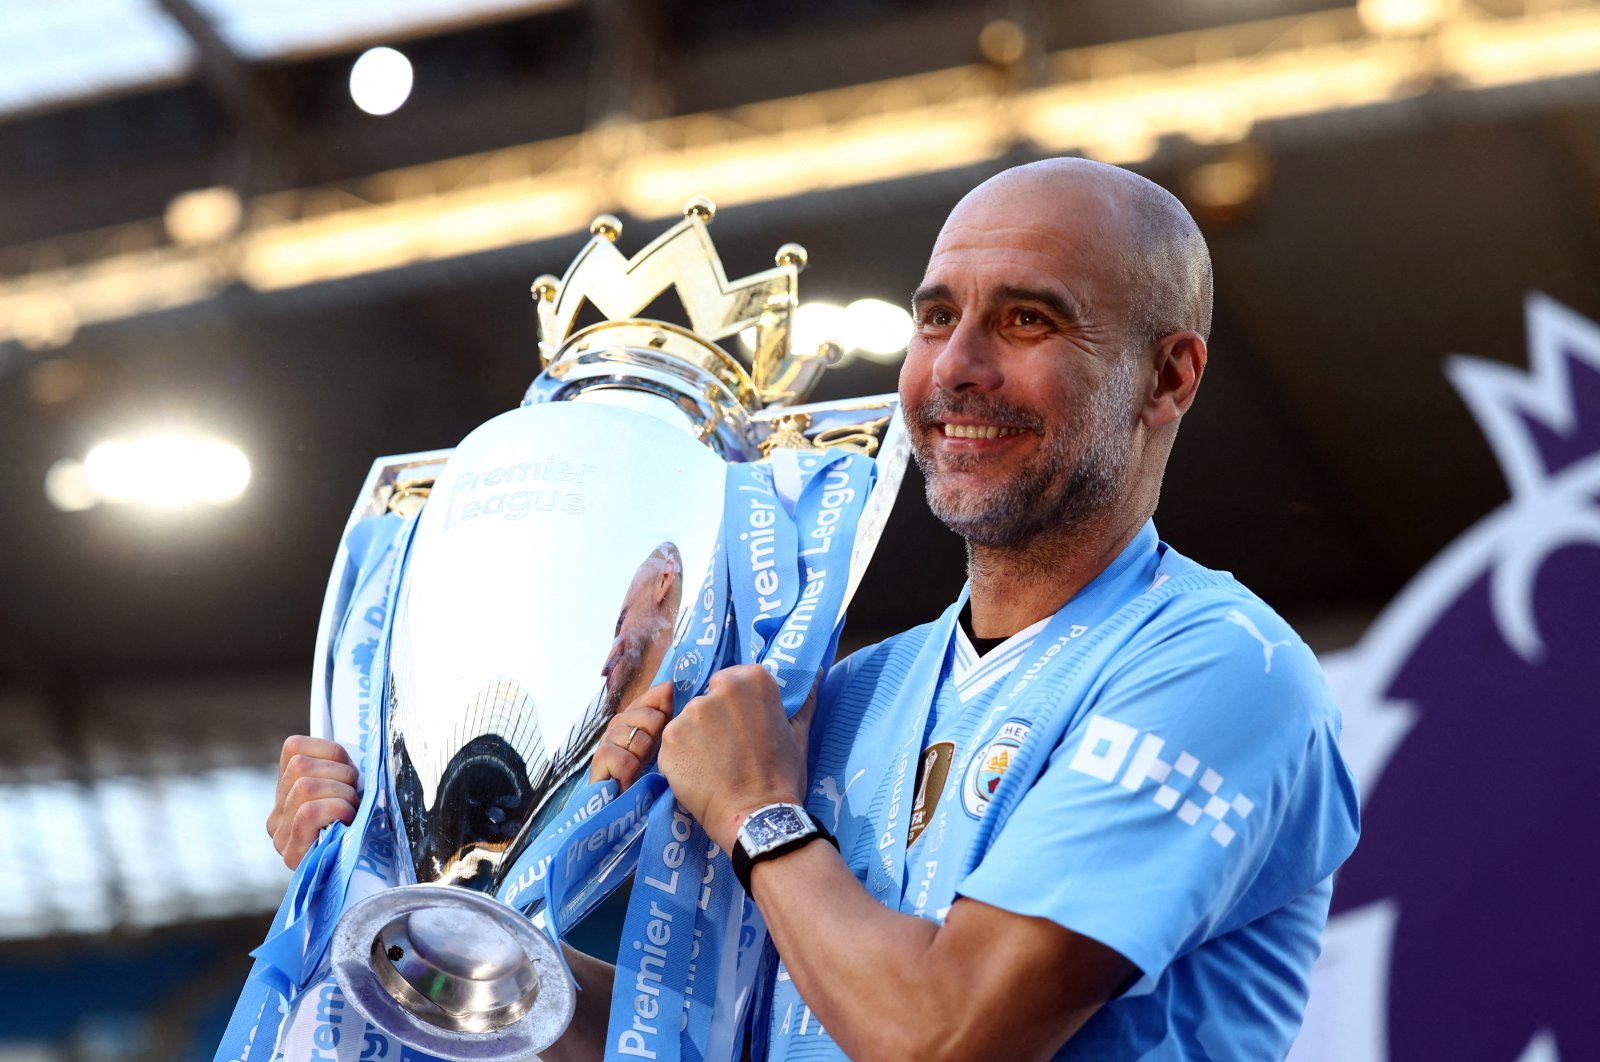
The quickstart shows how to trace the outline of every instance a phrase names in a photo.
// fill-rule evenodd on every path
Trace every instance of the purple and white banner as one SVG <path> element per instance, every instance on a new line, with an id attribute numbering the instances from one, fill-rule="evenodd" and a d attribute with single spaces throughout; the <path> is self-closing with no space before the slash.
<path id="1" fill-rule="evenodd" d="M 1290 1057 L 1294 1062 L 1470 1059 L 1476 1062 L 1549 1062 L 1600 1059 L 1600 1026 L 1590 1012 L 1600 993 L 1600 967 L 1584 948 L 1600 939 L 1600 904 L 1595 901 L 1596 762 L 1600 755 L 1600 328 L 1545 296 L 1528 297 L 1529 370 L 1458 355 L 1446 370 L 1482 428 L 1507 478 L 1511 496 L 1437 556 L 1389 605 L 1355 648 L 1323 659 L 1345 721 L 1344 748 L 1363 789 L 1363 835 L 1358 849 L 1339 875 L 1304 1032 Z"/>

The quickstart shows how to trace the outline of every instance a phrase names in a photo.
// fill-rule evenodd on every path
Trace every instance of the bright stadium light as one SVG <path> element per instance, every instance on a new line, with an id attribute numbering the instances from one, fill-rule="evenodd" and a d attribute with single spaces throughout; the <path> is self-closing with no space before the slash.
<path id="1" fill-rule="evenodd" d="M 45 491 L 47 498 L 56 509 L 65 512 L 85 511 L 99 505 L 100 499 L 88 480 L 83 462 L 72 458 L 64 458 L 55 462 L 47 472 L 45 480 Z"/>
<path id="2" fill-rule="evenodd" d="M 822 301 L 800 304 L 793 317 L 790 350 L 795 355 L 814 355 L 821 345 L 830 341 L 837 344 L 845 362 L 858 355 L 880 362 L 892 363 L 898 360 L 906 348 L 913 324 L 907 309 L 880 299 L 864 297 L 844 307 Z M 754 351 L 757 339 L 754 327 L 740 331 L 739 337 L 746 350 Z"/>
<path id="3" fill-rule="evenodd" d="M 174 508 L 198 504 L 225 505 L 238 501 L 249 483 L 251 472 L 248 459 L 236 446 L 218 440 L 178 435 L 154 435 L 137 438 L 109 440 L 92 448 L 81 464 L 68 460 L 57 463 L 46 477 L 46 492 L 55 507 L 68 511 L 87 509 L 98 503 L 137 504 L 158 508 Z"/>
<path id="4" fill-rule="evenodd" d="M 912 330 L 912 318 L 904 307 L 877 298 L 863 298 L 850 303 L 844 310 L 842 344 L 849 350 L 856 350 L 875 360 L 893 362 L 905 350 Z"/>
<path id="5" fill-rule="evenodd" d="M 243 204 L 237 192 L 231 187 L 219 186 L 186 192 L 174 197 L 169 203 L 164 216 L 164 225 L 174 242 L 184 246 L 202 246 L 225 239 L 238 231 L 243 217 Z"/>
<path id="6" fill-rule="evenodd" d="M 380 116 L 392 113 L 405 103 L 413 87 L 413 70 L 410 62 L 403 54 L 393 48 L 379 47 L 367 50 L 353 64 L 350 75 L 350 93 L 357 106 L 367 113 Z"/>
<path id="7" fill-rule="evenodd" d="M 1400 34 L 1426 32 L 1458 14 L 1459 0 L 1358 0 L 1359 17 L 1373 32 L 1381 34 Z"/>
<path id="8" fill-rule="evenodd" d="M 822 302 L 801 304 L 794 313 L 790 349 L 796 354 L 815 354 L 824 342 L 833 341 L 845 347 L 846 310 L 838 305 Z"/>

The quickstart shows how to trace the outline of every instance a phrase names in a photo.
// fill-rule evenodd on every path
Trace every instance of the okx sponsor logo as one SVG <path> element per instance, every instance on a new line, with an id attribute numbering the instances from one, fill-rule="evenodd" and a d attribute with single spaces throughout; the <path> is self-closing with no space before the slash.
<path id="1" fill-rule="evenodd" d="M 1088 720 L 1084 735 L 1069 765 L 1071 769 L 1145 797 L 1161 809 L 1173 812 L 1176 820 L 1189 827 L 1203 823 L 1213 842 L 1225 848 L 1237 837 L 1237 825 L 1248 819 L 1256 804 L 1243 793 L 1225 791 L 1225 777 L 1187 751 L 1168 752 L 1166 739 L 1115 720 L 1096 715 Z"/>

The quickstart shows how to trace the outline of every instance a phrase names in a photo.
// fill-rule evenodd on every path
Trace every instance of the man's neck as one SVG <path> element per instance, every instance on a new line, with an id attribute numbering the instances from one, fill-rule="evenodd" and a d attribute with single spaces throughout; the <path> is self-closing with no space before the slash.
<path id="1" fill-rule="evenodd" d="M 1043 534 L 1018 547 L 998 548 L 967 542 L 968 570 L 973 635 L 980 638 L 1005 638 L 1056 612 L 1116 559 L 1148 519 L 1143 516 L 1123 526 L 1081 528 L 1075 532 Z"/>

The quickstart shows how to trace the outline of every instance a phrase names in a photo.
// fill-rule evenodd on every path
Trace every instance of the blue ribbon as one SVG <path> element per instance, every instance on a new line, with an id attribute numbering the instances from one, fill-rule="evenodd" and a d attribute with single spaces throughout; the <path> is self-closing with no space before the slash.
<path id="1" fill-rule="evenodd" d="M 774 676 L 786 713 L 792 717 L 809 698 L 819 670 L 835 650 L 857 523 L 875 477 L 876 466 L 867 458 L 841 451 L 801 454 L 780 449 L 774 456 L 775 468 L 735 464 L 728 467 L 721 566 L 733 607 L 713 656 L 687 645 L 673 666 L 676 707 L 699 694 L 716 668 L 731 663 L 759 663 Z M 727 1059 L 736 1054 L 758 967 L 763 963 L 764 932 L 738 886 L 726 857 L 674 800 L 658 799 L 650 813 L 618 958 L 607 1041 L 606 1059 Z M 794 498 L 784 497 L 778 486 L 785 482 L 798 484 Z"/>
<path id="2" fill-rule="evenodd" d="M 345 539 L 346 566 L 339 597 L 343 612 L 330 648 L 328 689 L 333 692 L 338 668 L 353 669 L 362 681 L 343 688 L 378 689 L 360 706 L 361 762 L 365 783 L 362 801 L 350 827 L 336 821 L 325 828 L 297 868 L 266 940 L 250 954 L 256 959 L 215 1056 L 216 1062 L 233 1062 L 271 1051 L 286 1010 L 286 1000 L 304 988 L 322 962 L 385 784 L 381 698 L 394 596 L 416 522 L 391 515 L 366 518 L 355 525 Z M 375 653 L 356 653 L 355 638 L 366 642 L 361 622 L 376 609 L 384 616 Z"/>

